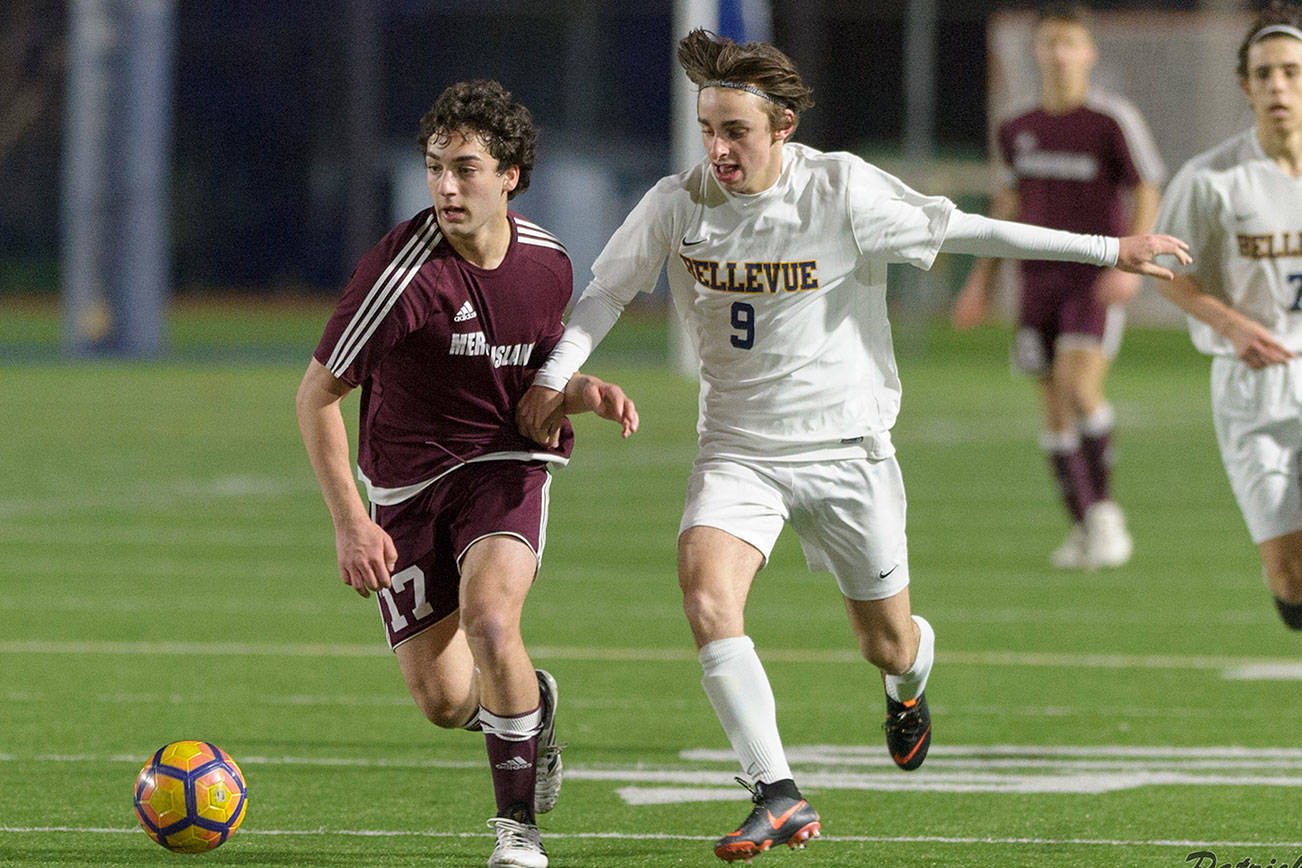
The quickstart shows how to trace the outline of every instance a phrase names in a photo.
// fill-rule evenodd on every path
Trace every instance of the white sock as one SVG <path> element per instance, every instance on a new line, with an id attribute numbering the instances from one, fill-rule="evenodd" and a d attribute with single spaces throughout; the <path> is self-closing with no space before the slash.
<path id="1" fill-rule="evenodd" d="M 1079 429 L 1082 435 L 1089 437 L 1098 437 L 1112 431 L 1114 426 L 1114 411 L 1110 404 L 1103 403 L 1098 406 L 1094 412 L 1080 420 Z"/>
<path id="2" fill-rule="evenodd" d="M 494 714 L 481 706 L 478 712 L 478 718 L 485 733 L 493 735 L 506 741 L 516 742 L 525 741 L 537 735 L 542 729 L 542 709 L 541 705 L 533 711 L 518 715 L 508 716 L 501 716 Z"/>
<path id="3" fill-rule="evenodd" d="M 906 672 L 900 675 L 885 674 L 885 685 L 887 694 L 896 701 L 907 702 L 923 692 L 934 661 L 934 630 L 927 621 L 920 616 L 913 614 L 912 619 L 918 625 L 920 632 L 918 651 L 913 664 Z"/>
<path id="4" fill-rule="evenodd" d="M 700 649 L 699 659 L 703 669 L 702 685 L 745 772 L 756 783 L 769 783 L 793 777 L 784 752 L 777 726 L 775 700 L 766 674 L 748 636 L 718 639 Z"/>

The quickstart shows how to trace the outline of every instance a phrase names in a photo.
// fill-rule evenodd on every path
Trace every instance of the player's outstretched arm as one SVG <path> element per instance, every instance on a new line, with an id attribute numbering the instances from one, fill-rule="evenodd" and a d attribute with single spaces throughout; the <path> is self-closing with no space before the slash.
<path id="1" fill-rule="evenodd" d="M 1187 265 L 1193 262 L 1187 242 L 1168 235 L 1149 234 L 1126 236 L 1119 239 L 1119 249 L 1116 267 L 1123 271 L 1150 276 L 1169 281 L 1175 276 L 1171 270 L 1157 265 L 1153 260 L 1159 255 L 1173 255 L 1181 265 Z"/>
<path id="2" fill-rule="evenodd" d="M 347 384 L 335 378 L 330 371 L 314 359 L 310 363 L 296 395 L 296 415 L 307 452 L 335 527 L 338 564 L 342 581 L 365 598 L 374 590 L 390 587 L 390 573 L 396 566 L 396 549 L 390 536 L 370 518 L 352 479 L 347 433 L 340 411 L 340 402 L 350 389 Z"/>
<path id="3" fill-rule="evenodd" d="M 559 444 L 561 424 L 565 414 L 565 393 L 557 390 L 538 385 L 532 385 L 523 396 L 517 409 L 517 428 L 522 435 L 549 448 L 556 448 Z"/>
<path id="4" fill-rule="evenodd" d="M 638 430 L 639 418 L 633 401 L 627 397 L 621 387 L 586 374 L 576 373 L 567 384 L 564 395 L 564 412 L 568 415 L 591 411 L 600 417 L 619 423 L 622 429 L 622 437 L 627 438 Z"/>
<path id="5" fill-rule="evenodd" d="M 1285 363 L 1294 358 L 1294 353 L 1280 343 L 1269 330 L 1256 321 L 1231 308 L 1209 293 L 1203 292 L 1194 279 L 1186 275 L 1177 275 L 1170 283 L 1159 285 L 1159 291 L 1186 313 L 1204 322 L 1232 343 L 1237 357 L 1254 370 L 1273 364 Z"/>

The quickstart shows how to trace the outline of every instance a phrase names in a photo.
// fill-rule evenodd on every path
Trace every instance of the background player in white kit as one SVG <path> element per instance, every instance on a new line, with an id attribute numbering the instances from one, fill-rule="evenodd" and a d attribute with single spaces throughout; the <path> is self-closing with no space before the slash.
<path id="1" fill-rule="evenodd" d="M 1076 259 L 1169 277 L 1149 260 L 1161 253 L 1184 255 L 1176 239 L 1154 236 L 1121 239 L 1077 235 L 961 214 L 946 198 L 921 196 L 895 178 L 849 154 L 824 154 L 789 140 L 811 96 L 790 60 L 772 45 L 734 43 L 697 29 L 679 43 L 678 59 L 699 89 L 698 112 L 707 159 L 691 170 L 664 178 L 645 195 L 593 264 L 594 279 L 575 306 L 564 335 L 519 406 L 521 431 L 544 445 L 556 443 L 565 383 L 638 292 L 652 290 L 666 258 L 673 300 L 701 359 L 699 454 L 692 470 L 678 543 L 679 580 L 704 675 L 702 684 L 745 771 L 753 781 L 754 809 L 738 829 L 716 842 L 715 853 L 723 860 L 748 859 L 777 843 L 797 846 L 818 832 L 821 821 L 796 788 L 777 730 L 774 696 L 743 621 L 746 596 L 785 522 L 797 530 L 810 569 L 829 569 L 837 580 L 861 651 L 885 676 L 887 746 L 900 768 L 916 769 L 926 754 L 932 728 L 923 693 L 933 658 L 933 631 L 924 619 L 911 616 L 903 486 L 890 437 L 901 397 L 885 303 L 887 263 L 904 261 L 927 269 L 939 250 L 1010 257 L 1040 256 Z"/>
<path id="2" fill-rule="evenodd" d="M 1190 334 L 1197 349 L 1212 356 L 1211 376 L 1213 417 L 1221 454 L 1234 493 L 1261 558 L 1266 582 L 1284 621 L 1294 630 L 1302 629 L 1302 363 L 1297 356 L 1302 350 L 1302 7 L 1277 2 L 1261 14 L 1239 48 L 1238 76 L 1256 119 L 1253 127 L 1186 163 L 1169 185 L 1157 225 L 1188 239 L 1197 259 L 1161 291 L 1189 315 Z"/>
<path id="3" fill-rule="evenodd" d="M 1089 79 L 1099 56 L 1085 8 L 1075 4 L 1052 3 L 1041 8 L 1034 32 L 1034 52 L 1041 76 L 1041 93 L 1036 106 L 1019 112 L 998 126 L 997 145 L 1004 185 L 994 197 L 991 216 L 1077 232 L 1117 235 L 1149 231 L 1157 212 L 1165 169 L 1147 126 L 1136 109 L 1120 97 L 1092 88 Z M 1123 307 L 1141 288 L 1138 275 L 1072 262 L 1023 261 L 1021 265 L 1014 364 L 1023 372 L 1039 379 L 1044 413 L 1041 440 L 1072 524 L 1068 539 L 1050 555 L 1054 567 L 1066 568 L 1119 566 L 1130 559 L 1132 544 L 1122 511 L 1112 497 L 1113 411 L 1103 392 L 1108 366 L 1119 345 L 1124 322 Z M 978 259 L 955 303 L 953 319 L 956 328 L 970 328 L 984 319 L 995 284 L 996 259 Z"/>

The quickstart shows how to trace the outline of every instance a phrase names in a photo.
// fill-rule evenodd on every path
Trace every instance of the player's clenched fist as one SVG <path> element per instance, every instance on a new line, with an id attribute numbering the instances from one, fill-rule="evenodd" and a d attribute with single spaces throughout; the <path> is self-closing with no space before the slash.
<path id="1" fill-rule="evenodd" d="M 397 554 L 392 538 L 379 525 L 365 517 L 337 528 L 336 541 L 338 561 L 342 581 L 351 586 L 361 597 L 369 597 L 370 592 L 391 586 L 390 575 L 396 566 Z"/>
<path id="2" fill-rule="evenodd" d="M 520 434 L 552 449 L 559 445 L 561 426 L 564 415 L 564 401 L 565 397 L 563 393 L 543 386 L 533 385 L 526 391 L 517 408 L 517 424 Z"/>

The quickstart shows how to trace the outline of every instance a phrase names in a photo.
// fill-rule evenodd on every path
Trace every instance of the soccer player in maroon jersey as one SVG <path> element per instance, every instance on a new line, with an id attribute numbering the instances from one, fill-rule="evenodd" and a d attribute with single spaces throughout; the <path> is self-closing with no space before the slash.
<path id="1" fill-rule="evenodd" d="M 1000 125 L 997 145 L 1005 171 L 1005 186 L 995 197 L 992 216 L 1077 232 L 1119 235 L 1148 232 L 1156 216 L 1164 167 L 1144 121 L 1130 103 L 1090 86 L 1090 73 L 1099 56 L 1082 6 L 1054 3 L 1041 9 L 1033 40 L 1042 79 L 1040 104 Z M 1113 412 L 1103 393 L 1106 372 L 1120 342 L 1124 305 L 1141 287 L 1138 275 L 1082 263 L 1023 261 L 1014 364 L 1041 382 L 1045 428 L 1041 438 L 1073 525 L 1067 541 L 1051 555 L 1053 565 L 1065 568 L 1117 566 L 1128 561 L 1133 546 L 1121 511 L 1112 498 L 1110 474 Z M 959 328 L 972 328 L 985 317 L 994 282 L 996 259 L 978 259 L 956 302 L 952 321 Z"/>
<path id="2" fill-rule="evenodd" d="M 497 804 L 496 846 L 488 865 L 545 868 L 547 861 L 534 814 L 552 809 L 560 786 L 560 748 L 555 739 L 556 683 L 547 672 L 534 669 L 520 635 L 521 610 L 543 554 L 550 480 L 547 464 L 567 462 L 574 438 L 568 424 L 556 448 L 541 447 L 517 433 L 515 406 L 562 333 L 562 315 L 572 291 L 572 270 L 565 248 L 553 235 L 508 209 L 508 200 L 528 188 L 537 134 L 529 112 L 495 81 L 472 81 L 450 86 L 420 121 L 420 139 L 433 206 L 393 229 L 358 263 L 298 389 L 297 414 L 303 439 L 335 527 L 341 579 L 364 598 L 377 591 L 386 634 L 416 705 L 436 726 L 484 731 Z M 618 387 L 585 375 L 564 394 L 567 413 L 591 410 L 620 424 L 625 438 L 638 428 L 637 410 Z M 369 514 L 353 481 L 340 401 L 357 386 L 361 389 L 357 474 L 367 490 Z"/>

